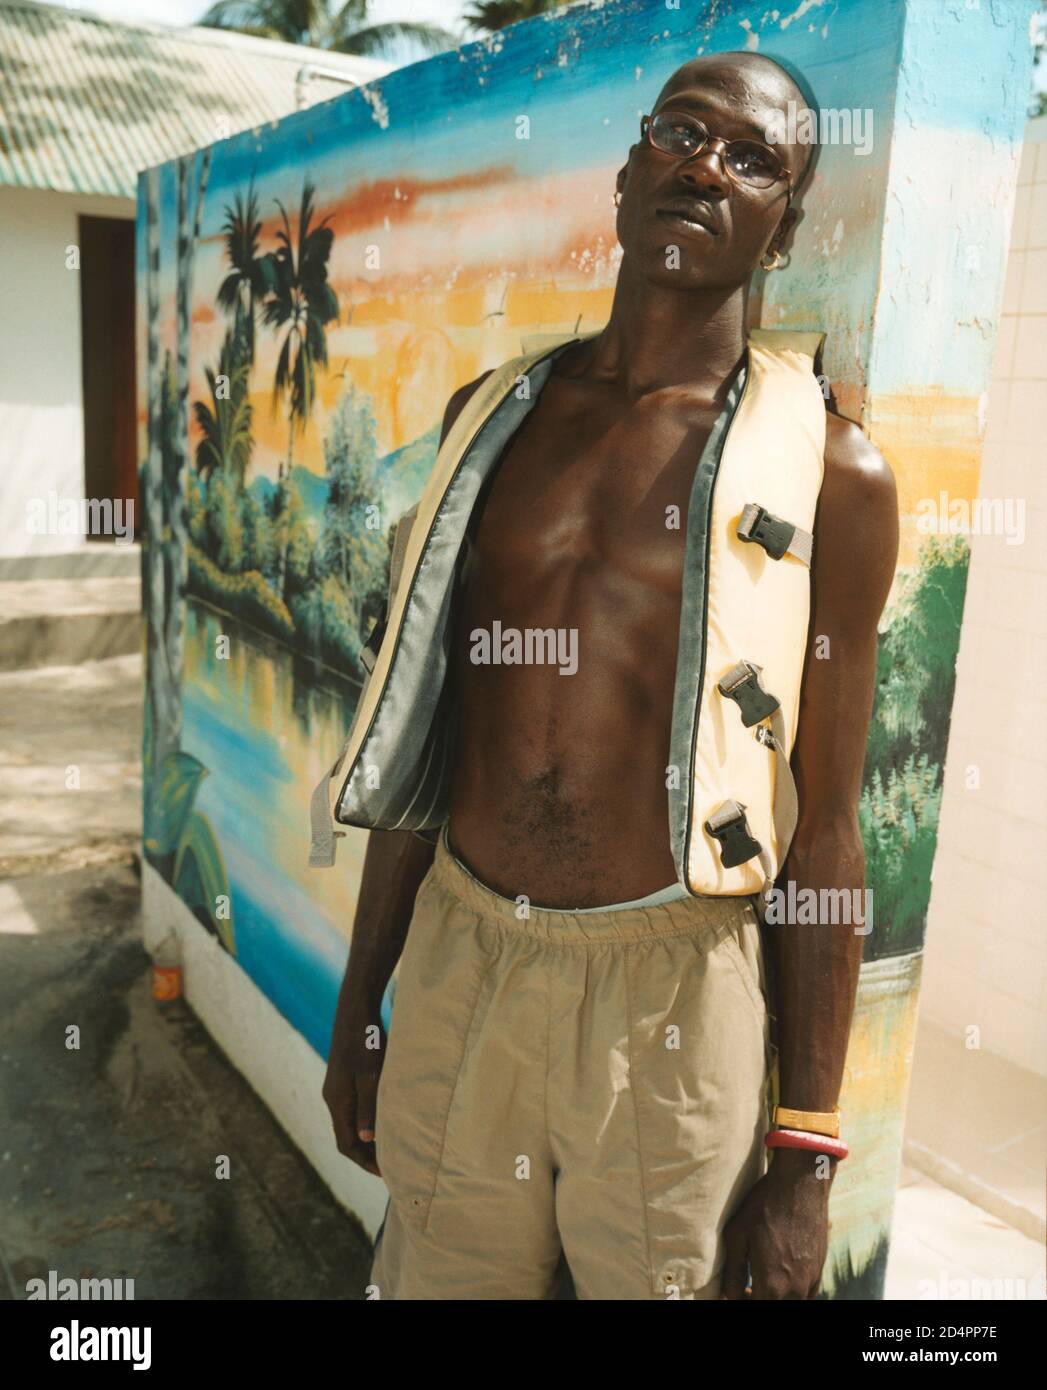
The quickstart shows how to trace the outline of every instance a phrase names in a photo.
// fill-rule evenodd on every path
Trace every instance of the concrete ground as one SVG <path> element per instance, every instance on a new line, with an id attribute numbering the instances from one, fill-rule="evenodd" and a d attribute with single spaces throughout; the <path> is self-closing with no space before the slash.
<path id="1" fill-rule="evenodd" d="M 0 1298 L 25 1298 L 26 1280 L 55 1269 L 59 1276 L 134 1277 L 136 1298 L 358 1298 L 365 1284 L 371 1246 L 363 1230 L 334 1200 L 278 1124 L 182 1003 L 156 1005 L 151 996 L 150 963 L 141 946 L 136 849 L 140 825 L 141 660 L 136 653 L 64 667 L 0 671 L 0 1086 Z M 927 1177 L 906 1169 L 899 1190 L 887 1277 L 887 1299 L 986 1297 L 975 1280 L 997 1280 L 992 1297 L 1044 1298 L 1042 1245 Z M 228 1159 L 229 1179 L 214 1176 L 222 1155 Z"/>
<path id="2" fill-rule="evenodd" d="M 896 1198 L 885 1287 L 885 1300 L 978 1301 L 1014 1301 L 1043 1300 L 1046 1296 L 1044 1242 L 1033 1238 L 924 1173 L 904 1166 Z"/>
<path id="3" fill-rule="evenodd" d="M 0 1298 L 25 1298 L 27 1280 L 36 1276 L 134 1278 L 136 1298 L 360 1298 L 366 1281 L 371 1245 L 361 1227 L 339 1207 L 284 1132 L 182 1003 L 156 1005 L 151 995 L 151 964 L 141 944 L 136 846 L 139 835 L 141 663 L 134 655 L 73 666 L 0 673 L 0 1158 Z M 228 1158 L 228 1179 L 215 1177 L 221 1156 Z"/>

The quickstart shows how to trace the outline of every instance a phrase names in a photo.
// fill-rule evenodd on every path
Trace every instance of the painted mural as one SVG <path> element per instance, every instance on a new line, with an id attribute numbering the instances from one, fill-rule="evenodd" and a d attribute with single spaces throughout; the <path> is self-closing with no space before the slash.
<path id="1" fill-rule="evenodd" d="M 894 466 L 902 499 L 904 552 L 881 635 L 879 684 L 860 810 L 875 904 L 842 1098 L 853 1153 L 833 1185 L 833 1241 L 822 1296 L 865 1299 L 881 1293 L 900 1142 L 967 566 L 963 537 L 921 535 L 913 518 L 923 495 L 975 496 L 992 332 L 997 311 L 1023 101 L 1021 16 L 1000 24 L 961 4 L 909 9 L 899 0 L 788 0 L 779 12 L 754 3 L 596 0 L 391 74 L 380 82 L 141 176 L 138 223 L 140 455 L 147 535 L 143 556 L 147 670 L 143 839 L 147 860 L 298 1031 L 324 1056 L 348 948 L 365 835 L 351 830 L 333 873 L 308 870 L 308 794 L 343 742 L 361 685 L 360 653 L 387 584 L 390 525 L 418 496 L 435 456 L 444 403 L 457 386 L 522 350 L 535 335 L 594 331 L 608 318 L 619 253 L 613 230 L 613 178 L 667 74 L 698 53 L 755 47 L 801 73 L 819 107 L 868 113 L 869 147 L 829 143 L 821 149 L 786 272 L 760 277 L 750 304 L 754 324 L 826 330 L 824 366 L 838 411 L 863 424 Z M 976 285 L 919 245 L 958 197 L 965 178 L 962 236 L 982 257 Z M 939 92 L 921 65 L 924 43 L 937 47 L 935 71 L 963 71 L 962 49 L 975 42 L 996 82 Z M 935 284 L 933 306 L 918 323 L 905 313 L 919 283 Z M 941 147 L 962 148 L 964 159 L 926 168 Z M 907 166 L 923 171 L 918 198 Z"/>

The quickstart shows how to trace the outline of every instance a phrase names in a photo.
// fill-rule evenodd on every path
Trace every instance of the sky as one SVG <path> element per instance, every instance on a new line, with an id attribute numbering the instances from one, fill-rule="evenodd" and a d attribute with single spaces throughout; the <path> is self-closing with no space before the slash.
<path id="1" fill-rule="evenodd" d="M 81 8 L 114 18 L 135 19 L 152 23 L 187 24 L 196 22 L 209 7 L 210 0 L 88 0 L 83 4 L 68 4 L 67 8 Z M 464 32 L 458 21 L 461 12 L 468 7 L 468 0 L 372 0 L 370 12 L 373 23 L 409 19 L 416 21 L 438 23 L 454 32 Z"/>

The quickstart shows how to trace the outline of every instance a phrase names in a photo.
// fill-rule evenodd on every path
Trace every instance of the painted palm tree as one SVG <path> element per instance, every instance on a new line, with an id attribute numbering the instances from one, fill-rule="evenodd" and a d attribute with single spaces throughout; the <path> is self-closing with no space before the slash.
<path id="1" fill-rule="evenodd" d="M 325 325 L 338 317 L 338 298 L 328 281 L 327 268 L 334 235 L 327 218 L 315 223 L 314 185 L 307 178 L 303 186 L 296 233 L 285 206 L 276 199 L 283 225 L 276 230 L 277 250 L 268 254 L 266 271 L 270 292 L 263 306 L 264 324 L 284 334 L 276 369 L 273 391 L 273 405 L 286 396 L 288 403 L 289 441 L 286 471 L 291 471 L 296 427 L 304 427 L 310 418 L 315 397 L 316 367 L 328 365 Z"/>
<path id="2" fill-rule="evenodd" d="M 474 0 L 471 8 L 463 13 L 462 21 L 469 28 L 486 32 L 495 32 L 518 22 L 562 8 L 570 0 Z"/>
<path id="3" fill-rule="evenodd" d="M 261 230 L 258 201 L 252 182 L 245 194 L 238 191 L 232 206 L 226 206 L 223 228 L 230 271 L 220 285 L 217 296 L 218 305 L 228 314 L 234 314 L 235 337 L 243 347 L 243 358 L 249 366 L 254 362 L 256 309 L 271 288 L 267 275 L 268 259 L 259 255 L 259 238 Z"/>
<path id="4" fill-rule="evenodd" d="M 296 429 L 304 428 L 311 415 L 315 397 L 317 367 L 328 366 L 325 325 L 339 317 L 338 297 L 329 283 L 327 267 L 334 236 L 326 218 L 315 223 L 314 186 L 308 178 L 303 186 L 296 232 L 284 205 L 276 199 L 283 225 L 275 233 L 279 248 L 267 256 L 266 277 L 271 290 L 262 308 L 264 324 L 284 335 L 275 371 L 272 397 L 274 408 L 281 399 L 287 400 L 289 437 L 286 464 L 281 460 L 272 514 L 279 535 L 286 517 L 286 482 L 292 470 Z M 286 554 L 286 544 L 279 540 L 278 593 L 282 596 Z"/>
<path id="5" fill-rule="evenodd" d="M 235 480 L 237 491 L 241 490 L 252 447 L 252 410 L 248 393 L 248 364 L 238 357 L 231 334 L 227 333 L 221 351 L 217 374 L 208 366 L 205 373 L 211 396 L 211 405 L 199 400 L 193 403 L 194 416 L 202 437 L 196 449 L 195 462 L 199 473 L 206 481 L 214 472 L 221 472 Z"/>
<path id="6" fill-rule="evenodd" d="M 329 0 L 217 0 L 198 22 L 204 26 L 235 30 L 253 35 L 350 54 L 386 57 L 406 40 L 412 41 L 427 54 L 438 53 L 459 43 L 456 36 L 438 26 L 405 20 L 371 24 L 367 22 L 371 0 L 347 0 L 340 5 Z"/>

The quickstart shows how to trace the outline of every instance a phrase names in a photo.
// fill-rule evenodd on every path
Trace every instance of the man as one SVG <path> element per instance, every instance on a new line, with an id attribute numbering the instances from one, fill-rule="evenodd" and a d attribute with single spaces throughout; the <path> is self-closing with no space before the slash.
<path id="1" fill-rule="evenodd" d="M 667 80 L 617 179 L 621 262 L 610 320 L 602 332 L 558 350 L 526 421 L 508 440 L 471 516 L 450 654 L 454 735 L 448 811 L 437 846 L 406 830 L 371 833 L 324 1091 L 341 1151 L 387 1181 L 391 1196 L 371 1278 L 380 1298 L 553 1298 L 565 1256 L 580 1298 L 812 1298 L 827 1254 L 828 1196 L 835 1164 L 831 1122 L 764 1162 L 769 1051 L 763 951 L 751 897 L 689 889 L 665 829 L 676 727 L 686 532 L 666 519 L 687 512 L 696 465 L 730 424 L 746 350 L 745 295 L 753 271 L 787 249 L 811 148 L 785 143 L 766 156 L 753 148 L 803 94 L 774 61 L 746 52 L 689 61 Z M 897 544 L 896 498 L 889 467 L 854 425 L 823 411 L 825 427 L 810 572 L 810 616 L 792 761 L 800 811 L 779 878 L 801 889 L 860 889 L 865 871 L 856 810 L 874 685 L 877 623 L 893 576 Z M 828 923 L 774 926 L 779 1105 L 832 1122 L 840 1088 L 864 936 Z M 553 660 L 500 659 L 477 635 L 554 630 L 571 638 Z M 388 1047 L 372 1048 L 384 989 L 403 950 Z M 442 438 L 487 378 L 486 373 L 450 398 Z"/>

